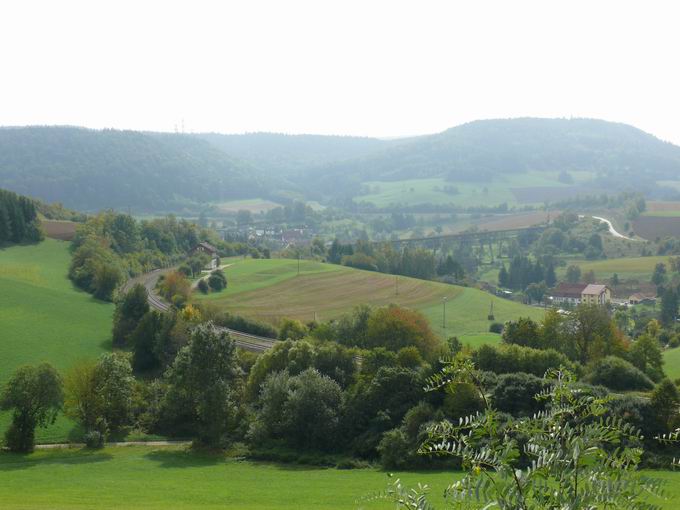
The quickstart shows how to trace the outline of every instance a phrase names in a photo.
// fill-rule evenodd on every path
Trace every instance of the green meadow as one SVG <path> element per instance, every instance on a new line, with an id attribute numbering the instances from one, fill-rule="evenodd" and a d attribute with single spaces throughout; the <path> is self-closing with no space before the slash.
<path id="1" fill-rule="evenodd" d="M 664 370 L 667 376 L 673 380 L 680 379 L 680 348 L 674 348 L 672 349 L 668 349 L 663 352 L 664 366 Z"/>
<path id="2" fill-rule="evenodd" d="M 567 265 L 575 264 L 581 268 L 582 273 L 593 270 L 598 281 L 610 278 L 615 272 L 622 279 L 635 279 L 646 282 L 650 281 L 652 274 L 657 263 L 665 263 L 669 271 L 668 256 L 650 256 L 648 257 L 636 257 L 616 258 L 592 261 L 584 260 L 568 260 Z M 566 266 L 557 270 L 558 277 L 563 277 L 566 272 Z"/>
<path id="3" fill-rule="evenodd" d="M 194 295 L 197 300 L 208 300 L 230 311 L 275 324 L 285 317 L 297 318 L 304 321 L 332 319 L 350 311 L 358 304 L 385 306 L 392 303 L 421 311 L 429 320 L 434 330 L 442 336 L 458 335 L 465 341 L 475 345 L 487 341 L 497 341 L 499 336 L 488 333 L 490 323 L 488 315 L 493 301 L 495 321 L 502 322 L 522 316 L 542 318 L 544 310 L 498 298 L 479 290 L 412 278 L 390 275 L 312 261 L 301 261 L 298 275 L 298 260 L 282 259 L 230 259 L 225 270 L 229 285 L 225 291 L 204 296 L 199 293 Z M 444 298 L 446 298 L 446 319 L 444 322 Z"/>
<path id="4" fill-rule="evenodd" d="M 504 203 L 511 205 L 518 203 L 512 188 L 569 188 L 570 185 L 559 182 L 557 173 L 531 171 L 522 173 L 509 174 L 495 178 L 489 182 L 459 182 L 438 178 L 409 179 L 396 181 L 368 181 L 361 184 L 370 192 L 355 198 L 356 202 L 370 203 L 378 207 L 384 207 L 395 204 L 411 205 L 426 204 L 442 205 L 453 204 L 463 207 L 483 205 L 494 206 Z M 575 185 L 586 182 L 593 176 L 588 172 L 571 172 Z M 445 192 L 446 187 L 455 187 L 458 193 Z M 536 203 L 540 203 L 544 200 L 537 196 Z"/>
<path id="5" fill-rule="evenodd" d="M 113 304 L 100 302 L 85 292 L 77 290 L 67 278 L 70 256 L 67 242 L 48 239 L 37 245 L 19 246 L 0 249 L 0 385 L 4 384 L 18 366 L 48 361 L 60 370 L 66 369 L 77 360 L 84 358 L 94 358 L 111 348 L 110 338 Z M 55 425 L 45 430 L 40 430 L 38 436 L 40 442 L 61 441 L 72 435 L 74 424 L 61 416 Z M 0 434 L 4 434 L 9 416 L 5 413 L 0 415 Z"/>
<path id="6" fill-rule="evenodd" d="M 0 454 L 0 498 L 3 510 L 23 510 L 37 508 L 56 508 L 63 510 L 117 508 L 154 510 L 179 509 L 313 510 L 385 510 L 394 508 L 393 504 L 368 497 L 385 488 L 389 482 L 398 479 L 411 487 L 421 482 L 429 485 L 433 503 L 439 508 L 444 507 L 443 492 L 447 485 L 461 477 L 459 472 L 410 472 L 396 473 L 390 478 L 386 472 L 373 469 L 344 470 L 241 461 L 223 456 L 193 453 L 178 447 L 116 447 L 96 451 L 78 450 L 39 451 L 30 455 Z M 677 501 L 680 496 L 680 474 L 669 472 L 649 472 L 645 474 L 664 480 L 668 500 L 651 499 L 665 510 L 677 508 Z"/>

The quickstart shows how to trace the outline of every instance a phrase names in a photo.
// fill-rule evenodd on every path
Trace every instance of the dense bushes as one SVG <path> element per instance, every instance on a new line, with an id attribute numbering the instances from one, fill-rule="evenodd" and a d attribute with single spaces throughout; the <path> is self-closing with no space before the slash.
<path id="1" fill-rule="evenodd" d="M 178 220 L 172 216 L 160 219 L 137 221 L 131 216 L 110 211 L 91 217 L 84 223 L 78 226 L 72 245 L 73 254 L 69 274 L 75 284 L 102 299 L 111 300 L 115 289 L 125 278 L 168 265 L 179 260 L 195 247 L 199 240 L 208 236 L 208 232 L 202 231 L 194 224 L 184 220 Z M 201 263 L 199 256 L 190 261 L 191 265 Z M 189 265 L 184 269 L 192 273 L 196 267 Z M 171 299 L 179 293 L 175 292 L 168 298 Z"/>
<path id="2" fill-rule="evenodd" d="M 208 279 L 208 285 L 213 291 L 217 292 L 221 291 L 227 287 L 227 280 L 225 275 L 222 270 L 217 269 L 212 271 Z"/>
<path id="3" fill-rule="evenodd" d="M 535 396 L 544 389 L 544 380 L 534 375 L 520 372 L 504 374 L 499 376 L 495 387 L 492 393 L 492 399 L 495 406 L 498 410 L 509 413 L 514 416 L 521 416 L 530 415 L 542 408 L 542 404 L 536 400 Z"/>
<path id="4" fill-rule="evenodd" d="M 584 380 L 592 384 L 603 385 L 610 389 L 620 391 L 648 390 L 652 389 L 654 385 L 647 375 L 625 360 L 614 356 L 609 356 L 593 363 L 588 369 Z"/>
<path id="5" fill-rule="evenodd" d="M 237 315 L 224 312 L 214 316 L 214 321 L 216 325 L 225 327 L 254 335 L 266 337 L 274 339 L 278 337 L 278 333 L 275 327 L 268 324 L 250 319 Z"/>
<path id="6" fill-rule="evenodd" d="M 542 350 L 514 345 L 503 345 L 495 346 L 486 344 L 482 346 L 472 354 L 472 359 L 480 370 L 493 372 L 500 374 L 519 372 L 524 372 L 541 378 L 548 369 L 563 366 L 575 369 L 574 364 L 563 354 L 551 349 Z"/>
<path id="7" fill-rule="evenodd" d="M 35 242 L 40 241 L 43 237 L 38 217 L 35 203 L 30 199 L 26 197 L 18 195 L 12 192 L 0 189 L 0 246 L 11 243 Z"/>
<path id="8" fill-rule="evenodd" d="M 314 369 L 310 368 L 295 376 L 290 376 L 286 371 L 273 373 L 269 375 L 262 386 L 255 416 L 251 424 L 249 437 L 257 445 L 278 440 L 289 446 L 300 449 L 324 450 L 338 449 L 339 443 L 329 439 L 337 436 L 339 430 L 343 393 L 338 383 Z"/>

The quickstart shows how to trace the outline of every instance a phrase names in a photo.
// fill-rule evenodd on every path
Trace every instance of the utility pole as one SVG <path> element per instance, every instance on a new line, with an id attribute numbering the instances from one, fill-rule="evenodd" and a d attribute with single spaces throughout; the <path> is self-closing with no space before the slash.
<path id="1" fill-rule="evenodd" d="M 442 328 L 445 329 L 446 329 L 446 303 L 448 298 L 446 296 L 442 298 L 443 306 L 443 313 Z"/>

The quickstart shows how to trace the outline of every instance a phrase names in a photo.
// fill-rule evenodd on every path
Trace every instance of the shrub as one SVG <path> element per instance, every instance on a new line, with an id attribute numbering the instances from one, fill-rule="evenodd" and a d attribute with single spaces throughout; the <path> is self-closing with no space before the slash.
<path id="1" fill-rule="evenodd" d="M 530 415 L 542 408 L 541 403 L 536 400 L 535 396 L 544 389 L 544 380 L 534 375 L 520 372 L 500 375 L 492 394 L 493 403 L 498 410 L 512 414 L 514 416 L 523 416 Z"/>
<path id="2" fill-rule="evenodd" d="M 200 279 L 197 286 L 198 290 L 204 294 L 206 294 L 210 291 L 209 286 L 205 279 Z"/>
<path id="3" fill-rule="evenodd" d="M 412 445 L 404 431 L 400 428 L 388 431 L 384 434 L 377 448 L 381 464 L 386 469 L 405 469 L 412 463 L 416 454 Z"/>
<path id="4" fill-rule="evenodd" d="M 300 321 L 292 319 L 284 319 L 280 327 L 279 334 L 279 339 L 282 340 L 299 340 L 303 338 L 307 335 L 308 331 L 307 329 Z"/>
<path id="5" fill-rule="evenodd" d="M 85 444 L 87 448 L 98 449 L 103 448 L 104 444 L 104 435 L 100 432 L 95 430 L 86 433 L 84 437 Z"/>
<path id="6" fill-rule="evenodd" d="M 498 374 L 521 372 L 532 374 L 539 377 L 543 376 L 548 369 L 555 368 L 562 366 L 574 369 L 574 364 L 563 354 L 552 349 L 542 350 L 516 345 L 482 345 L 471 357 L 480 370 L 494 372 Z"/>
<path id="7" fill-rule="evenodd" d="M 495 322 L 490 325 L 489 330 L 492 333 L 502 334 L 504 327 L 502 323 Z"/>
<path id="8" fill-rule="evenodd" d="M 214 317 L 214 323 L 220 326 L 255 335 L 274 339 L 278 338 L 278 331 L 271 325 L 251 319 L 246 318 L 238 315 L 226 313 L 220 313 Z"/>
<path id="9" fill-rule="evenodd" d="M 404 347 L 415 346 L 426 360 L 435 360 L 444 348 L 440 341 L 433 332 L 427 319 L 419 312 L 392 305 L 375 311 L 368 320 L 366 334 L 366 346 L 370 348 L 383 347 L 393 351 L 398 351 Z"/>
<path id="10" fill-rule="evenodd" d="M 625 360 L 615 356 L 608 356 L 592 364 L 588 369 L 585 379 L 587 383 L 603 385 L 612 390 L 621 391 L 650 390 L 655 386 L 649 377 L 630 363 Z"/>
<path id="11" fill-rule="evenodd" d="M 222 270 L 213 270 L 208 279 L 208 284 L 211 289 L 217 292 L 219 292 L 227 287 L 227 280 Z"/>

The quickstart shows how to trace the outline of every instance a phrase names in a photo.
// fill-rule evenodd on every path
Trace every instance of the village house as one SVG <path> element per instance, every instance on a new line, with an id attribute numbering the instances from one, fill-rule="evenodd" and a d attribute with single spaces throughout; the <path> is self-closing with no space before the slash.
<path id="1" fill-rule="evenodd" d="M 204 241 L 197 244 L 194 248 L 191 253 L 194 254 L 202 253 L 208 255 L 210 259 L 209 265 L 205 268 L 212 270 L 217 269 L 219 256 L 218 255 L 218 249 L 209 243 Z"/>
<path id="2" fill-rule="evenodd" d="M 581 303 L 603 305 L 609 303 L 611 300 L 611 291 L 606 285 L 598 284 L 588 284 L 582 292 Z"/>
<path id="3" fill-rule="evenodd" d="M 553 291 L 551 297 L 554 304 L 558 304 L 577 305 L 582 303 L 603 305 L 611 302 L 611 290 L 605 285 L 597 284 L 575 283 L 570 283 L 562 282 Z"/>
<path id="4" fill-rule="evenodd" d="M 570 283 L 562 282 L 553 291 L 551 296 L 554 304 L 561 304 L 576 305 L 580 303 L 583 290 L 588 286 L 584 283 Z"/>

